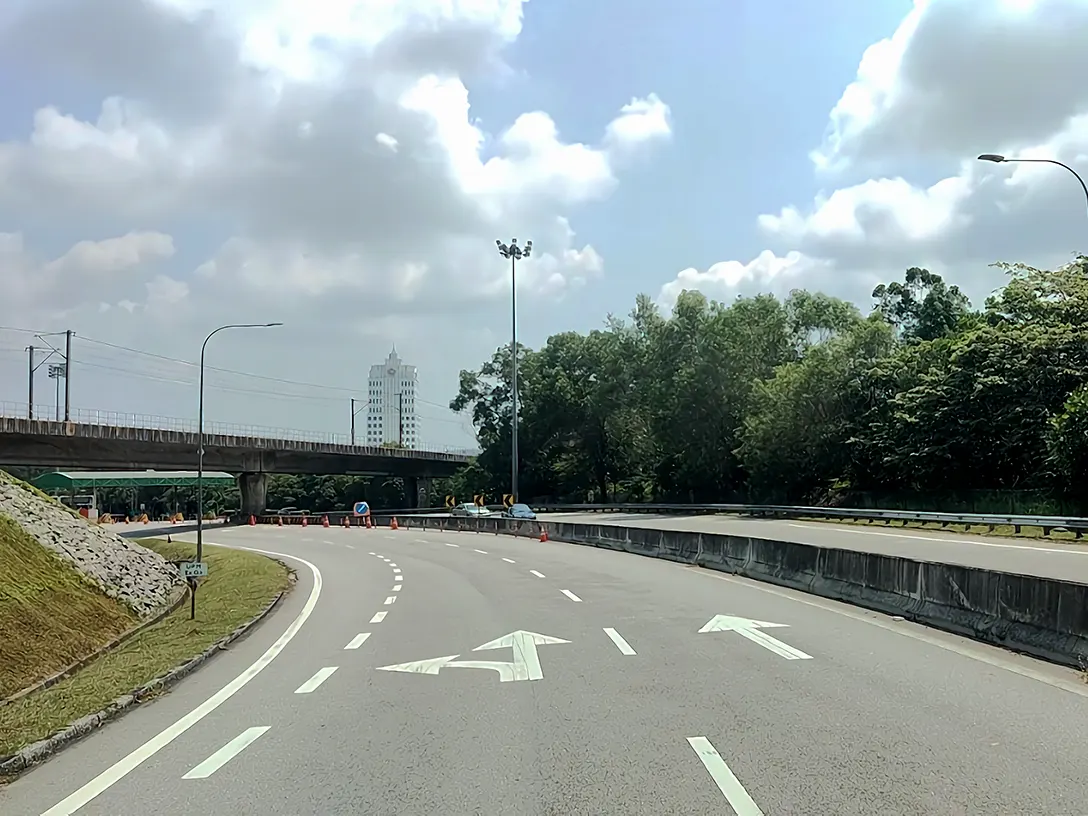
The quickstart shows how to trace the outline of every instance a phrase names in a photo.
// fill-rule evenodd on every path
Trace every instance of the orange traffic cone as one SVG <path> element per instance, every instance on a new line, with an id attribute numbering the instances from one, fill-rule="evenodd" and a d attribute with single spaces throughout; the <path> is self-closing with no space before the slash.
<path id="1" fill-rule="evenodd" d="M 549 540 L 546 528 L 545 528 L 541 524 L 539 542 L 546 542 Z"/>
<path id="2" fill-rule="evenodd" d="M 347 516 L 344 516 L 342 522 L 342 526 L 346 528 L 350 526 L 350 524 L 349 520 Z"/>
<path id="3" fill-rule="evenodd" d="M 398 524 L 395 516 L 392 516 L 390 524 L 390 530 L 396 530 L 400 528 Z"/>
<path id="4" fill-rule="evenodd" d="M 301 526 L 303 527 L 307 527 L 308 525 L 308 517 L 304 516 L 302 517 Z"/>
<path id="5" fill-rule="evenodd" d="M 277 517 L 277 526 L 281 527 L 283 526 L 283 522 L 282 517 L 278 516 Z"/>
<path id="6" fill-rule="evenodd" d="M 256 519 L 254 515 L 249 516 L 249 526 L 255 526 L 256 524 Z"/>
<path id="7" fill-rule="evenodd" d="M 367 529 L 371 529 L 372 527 L 372 523 L 371 518 L 368 514 L 366 517 L 366 521 L 365 525 Z"/>
<path id="8" fill-rule="evenodd" d="M 324 528 L 328 528 L 330 526 L 329 521 L 327 515 L 323 517 L 322 525 Z"/>

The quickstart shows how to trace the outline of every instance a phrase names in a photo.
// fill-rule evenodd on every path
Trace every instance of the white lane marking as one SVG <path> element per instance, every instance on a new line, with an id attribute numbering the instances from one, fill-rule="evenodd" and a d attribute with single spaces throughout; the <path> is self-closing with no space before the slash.
<path id="1" fill-rule="evenodd" d="M 509 558 L 504 557 L 501 559 L 505 562 L 513 564 L 517 562 Z"/>
<path id="2" fill-rule="evenodd" d="M 414 541 L 417 543 L 430 543 L 429 541 L 422 539 L 415 539 Z"/>
<path id="3" fill-rule="evenodd" d="M 444 542 L 445 546 L 452 547 L 459 547 L 459 545 L 455 543 L 448 542 Z"/>
<path id="4" fill-rule="evenodd" d="M 196 766 L 183 776 L 183 779 L 203 779 L 210 776 L 266 732 L 271 726 L 250 727 Z"/>
<path id="5" fill-rule="evenodd" d="M 396 584 L 392 587 L 392 591 L 397 592 L 401 591 L 402 587 L 402 584 Z"/>
<path id="6" fill-rule="evenodd" d="M 335 666 L 330 667 L 325 667 L 319 670 L 309 679 L 298 688 L 294 693 L 297 694 L 306 694 L 311 693 L 315 690 L 339 668 Z"/>
<path id="7" fill-rule="evenodd" d="M 370 636 L 371 633 L 361 633 L 355 636 L 344 648 L 346 650 L 352 650 L 357 649 L 364 644 Z"/>
<path id="8" fill-rule="evenodd" d="M 42 816 L 70 816 L 102 793 L 221 705 L 255 677 L 281 653 L 311 615 L 320 596 L 323 579 L 318 568 L 312 563 L 294 555 L 246 547 L 235 548 L 297 561 L 308 567 L 313 575 L 314 583 L 309 596 L 302 609 L 284 632 L 257 660 L 210 698 L 107 769 L 56 805 L 43 812 Z"/>
<path id="9" fill-rule="evenodd" d="M 790 601 L 819 609 L 892 632 L 964 657 L 1088 698 L 1088 686 L 1071 674 L 1069 678 L 1056 676 L 1027 665 L 1021 665 L 1004 656 L 998 648 L 971 641 L 960 643 L 930 634 L 922 624 L 911 624 L 907 622 L 890 622 L 881 613 L 857 611 L 841 602 L 815 597 L 800 597 L 792 591 L 742 576 L 727 575 L 711 569 L 701 569 L 692 571 L 690 566 L 685 565 L 677 567 L 690 573 L 741 585 L 762 592 L 768 593 Z M 957 637 L 950 634 L 942 634 L 948 638 Z M 1018 660 L 1028 661 L 1033 659 L 1025 657 Z"/>
<path id="10" fill-rule="evenodd" d="M 622 654 L 627 655 L 636 655 L 636 652 L 617 630 L 606 626 L 603 630 L 606 634 L 614 643 Z"/>
<path id="11" fill-rule="evenodd" d="M 396 600 L 397 596 L 391 595 L 386 598 L 384 604 L 387 605 L 392 605 Z"/>
<path id="12" fill-rule="evenodd" d="M 374 556 L 377 555 L 373 552 L 372 552 L 367 553 L 371 556 Z"/>
<path id="13" fill-rule="evenodd" d="M 582 602 L 582 599 L 569 590 L 565 589 L 559 590 L 571 600 L 575 602 Z"/>
<path id="14" fill-rule="evenodd" d="M 478 549 L 474 549 L 475 552 L 481 554 L 489 554 L 487 553 L 489 552 Z"/>
<path id="15" fill-rule="evenodd" d="M 786 659 L 813 659 L 812 656 L 777 639 L 758 629 L 736 629 L 735 632 L 745 638 Z"/>
<path id="16" fill-rule="evenodd" d="M 382 622 L 388 613 L 385 611 L 382 611 L 375 613 L 370 622 L 371 623 L 378 623 Z"/>
<path id="17" fill-rule="evenodd" d="M 382 558 L 383 561 L 387 563 L 391 563 L 391 559 L 387 558 Z"/>
<path id="18" fill-rule="evenodd" d="M 398 564 L 390 562 L 390 566 L 394 568 L 396 568 Z"/>
<path id="19" fill-rule="evenodd" d="M 687 740 L 737 816 L 763 816 L 763 812 L 754 801 L 714 747 L 705 736 L 687 738 Z"/>
<path id="20" fill-rule="evenodd" d="M 1033 552 L 1080 554 L 1088 554 L 1088 550 L 1080 549 L 1075 549 L 1071 546 L 1064 548 L 1043 547 L 1028 545 L 994 542 L 987 542 L 949 537 L 940 537 L 864 529 L 852 529 L 848 527 L 835 525 L 833 529 L 837 532 L 842 532 L 863 535 L 873 535 L 903 539 L 919 540 L 947 544 L 964 544 L 985 547 L 1025 550 Z M 815 525 L 791 523 L 788 526 L 809 530 L 809 531 L 830 525 Z"/>
<path id="21" fill-rule="evenodd" d="M 530 573 L 535 576 L 539 578 L 545 578 L 546 576 L 538 571 L 536 570 L 529 570 Z"/>
<path id="22" fill-rule="evenodd" d="M 401 569 L 399 568 L 395 568 L 394 567 L 393 572 L 395 575 L 401 573 Z"/>

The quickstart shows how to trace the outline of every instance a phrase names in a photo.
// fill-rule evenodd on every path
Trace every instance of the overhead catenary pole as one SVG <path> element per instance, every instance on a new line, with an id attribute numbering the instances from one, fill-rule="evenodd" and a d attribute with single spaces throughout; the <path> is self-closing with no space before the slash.
<path id="1" fill-rule="evenodd" d="M 28 355 L 28 419 L 34 419 L 33 407 L 34 403 L 34 357 L 35 347 L 31 345 L 27 347 Z"/>
<path id="2" fill-rule="evenodd" d="M 516 265 L 518 260 L 530 258 L 532 248 L 532 240 L 527 241 L 524 247 L 518 246 L 517 239 L 512 237 L 510 244 L 504 244 L 499 240 L 495 241 L 501 256 L 510 260 L 511 264 L 511 437 L 511 493 L 516 503 L 518 495 L 519 461 L 518 450 L 518 428 L 519 424 L 518 395 L 517 319 L 516 300 Z"/>
<path id="3" fill-rule="evenodd" d="M 398 392 L 397 397 L 398 395 L 398 444 L 402 449 L 404 446 L 404 434 L 403 411 L 403 392 Z"/>
<path id="4" fill-rule="evenodd" d="M 208 334 L 204 340 L 201 348 L 199 369 L 197 477 L 196 481 L 197 497 L 196 561 L 201 563 L 203 552 L 203 520 L 204 514 L 203 491 L 204 424 L 204 379 L 206 346 L 213 336 L 222 331 L 230 329 L 263 328 L 282 326 L 279 322 L 260 324 L 231 324 L 220 326 Z M 190 619 L 195 619 L 195 601 L 196 585 L 194 580 L 190 587 Z"/>
<path id="5" fill-rule="evenodd" d="M 66 334 L 65 357 L 65 383 L 64 406 L 64 418 L 65 422 L 69 422 L 71 417 L 70 410 L 70 382 L 71 362 L 72 340 L 73 332 L 67 329 Z"/>
<path id="6" fill-rule="evenodd" d="M 351 398 L 351 404 L 350 408 L 351 412 L 350 431 L 350 444 L 355 447 L 356 441 L 356 423 L 355 398 Z"/>

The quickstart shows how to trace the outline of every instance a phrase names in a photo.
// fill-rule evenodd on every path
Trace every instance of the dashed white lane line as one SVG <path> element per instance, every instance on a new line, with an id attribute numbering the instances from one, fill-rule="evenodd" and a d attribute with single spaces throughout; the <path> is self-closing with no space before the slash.
<path id="1" fill-rule="evenodd" d="M 381 559 L 386 563 L 391 563 L 391 559 L 382 557 L 384 558 Z"/>
<path id="2" fill-rule="evenodd" d="M 392 587 L 392 591 L 397 592 L 401 591 L 402 587 L 402 584 L 396 584 Z"/>
<path id="3" fill-rule="evenodd" d="M 325 667 L 319 670 L 308 680 L 299 687 L 294 693 L 297 694 L 308 694 L 314 691 L 339 668 L 335 666 L 330 667 Z"/>
<path id="4" fill-rule="evenodd" d="M 582 602 L 582 599 L 569 590 L 565 589 L 561 589 L 560 591 L 571 600 L 575 602 Z"/>
<path id="5" fill-rule="evenodd" d="M 397 596 L 391 595 L 386 598 L 384 604 L 387 605 L 392 605 L 396 600 Z"/>
<path id="6" fill-rule="evenodd" d="M 395 568 L 397 568 L 397 564 L 396 563 L 390 562 L 390 567 Z"/>
<path id="7" fill-rule="evenodd" d="M 309 596 L 302 609 L 285 631 L 255 662 L 206 701 L 114 764 L 53 807 L 44 812 L 41 816 L 70 816 L 109 788 L 225 702 L 255 677 L 278 656 L 295 636 L 312 613 L 320 596 L 322 585 L 322 575 L 315 565 L 297 556 L 254 548 L 237 547 L 241 549 L 296 561 L 308 567 L 313 575 L 314 583 Z"/>
<path id="8" fill-rule="evenodd" d="M 714 747 L 705 736 L 687 738 L 687 740 L 737 816 L 764 816 L 762 811 L 754 801 Z"/>
<path id="9" fill-rule="evenodd" d="M 266 732 L 271 727 L 267 726 L 260 726 L 247 729 L 196 766 L 183 776 L 183 779 L 203 779 L 210 776 Z"/>
<path id="10" fill-rule="evenodd" d="M 509 558 L 504 557 L 501 559 L 505 562 L 513 564 L 517 562 Z"/>
<path id="11" fill-rule="evenodd" d="M 487 553 L 489 552 L 478 549 L 474 549 L 475 552 L 481 554 L 489 554 Z"/>
<path id="12" fill-rule="evenodd" d="M 614 643 L 622 654 L 627 655 L 636 655 L 636 652 L 617 630 L 606 626 L 603 630 L 606 634 Z"/>
<path id="13" fill-rule="evenodd" d="M 448 542 L 444 542 L 445 546 L 457 548 L 459 545 L 455 543 Z"/>
<path id="14" fill-rule="evenodd" d="M 374 556 L 377 555 L 373 552 L 372 552 L 367 553 L 371 556 Z"/>
<path id="15" fill-rule="evenodd" d="M 388 613 L 385 611 L 382 611 L 375 613 L 370 622 L 371 623 L 378 623 L 382 622 Z"/>
<path id="16" fill-rule="evenodd" d="M 357 649 L 364 644 L 371 634 L 368 632 L 366 633 L 361 633 L 355 636 L 344 648 L 346 650 L 352 650 Z"/>
<path id="17" fill-rule="evenodd" d="M 533 575 L 539 578 L 545 578 L 546 576 L 540 572 L 532 569 L 528 571 Z"/>

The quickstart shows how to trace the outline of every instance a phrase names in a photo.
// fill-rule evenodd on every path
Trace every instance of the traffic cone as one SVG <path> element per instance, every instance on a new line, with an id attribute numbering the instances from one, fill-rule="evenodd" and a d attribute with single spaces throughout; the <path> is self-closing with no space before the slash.
<path id="1" fill-rule="evenodd" d="M 365 525 L 367 529 L 371 529 L 372 527 L 372 523 L 371 518 L 368 514 L 366 517 L 366 521 Z"/>
<path id="2" fill-rule="evenodd" d="M 342 526 L 346 528 L 351 526 L 348 517 L 344 516 L 342 520 Z"/>
<path id="3" fill-rule="evenodd" d="M 545 528 L 541 524 L 539 542 L 546 542 L 549 540 L 546 528 Z"/>
<path id="4" fill-rule="evenodd" d="M 392 516 L 390 524 L 390 529 L 395 530 L 399 529 L 399 527 L 395 516 Z"/>
<path id="5" fill-rule="evenodd" d="M 283 526 L 283 521 L 281 516 L 277 516 L 277 524 L 278 528 Z"/>
<path id="6" fill-rule="evenodd" d="M 303 527 L 307 527 L 308 525 L 308 517 L 304 516 L 303 515 L 301 522 L 301 526 Z"/>
<path id="7" fill-rule="evenodd" d="M 254 515 L 250 515 L 249 520 L 249 526 L 255 526 L 256 524 L 256 519 Z"/>
<path id="8" fill-rule="evenodd" d="M 323 516 L 323 520 L 322 525 L 324 528 L 328 528 L 330 525 L 327 515 Z"/>

